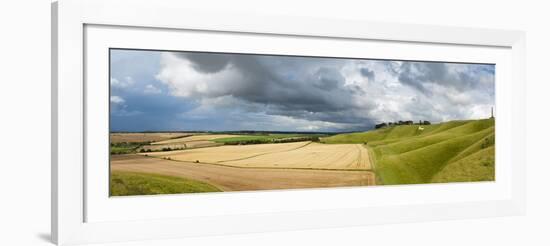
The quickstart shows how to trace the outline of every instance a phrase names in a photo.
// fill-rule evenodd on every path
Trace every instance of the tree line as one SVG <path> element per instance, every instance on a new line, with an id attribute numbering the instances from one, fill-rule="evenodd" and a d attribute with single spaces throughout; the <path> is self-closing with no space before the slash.
<path id="1" fill-rule="evenodd" d="M 384 122 L 375 125 L 375 129 L 400 125 L 430 125 L 431 123 L 432 122 L 426 121 L 424 121 L 420 120 L 420 121 L 416 123 L 411 120 L 403 121 L 399 120 L 401 121 L 391 122 Z"/>

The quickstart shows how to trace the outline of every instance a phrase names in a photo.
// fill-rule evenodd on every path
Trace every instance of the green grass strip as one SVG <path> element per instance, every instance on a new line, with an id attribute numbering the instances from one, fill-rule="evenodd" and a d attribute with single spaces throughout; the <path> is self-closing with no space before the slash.
<path id="1" fill-rule="evenodd" d="M 110 191 L 111 196 L 149 195 L 160 194 L 196 193 L 205 192 L 219 192 L 221 190 L 214 186 L 204 182 L 183 178 L 163 175 L 144 173 L 128 172 L 114 171 L 111 172 Z"/>

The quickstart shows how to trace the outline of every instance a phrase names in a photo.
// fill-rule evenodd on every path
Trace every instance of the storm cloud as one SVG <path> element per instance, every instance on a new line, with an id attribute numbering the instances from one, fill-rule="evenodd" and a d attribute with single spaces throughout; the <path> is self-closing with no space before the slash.
<path id="1" fill-rule="evenodd" d="M 486 65 L 458 64 L 435 62 L 404 62 L 401 66 L 399 72 L 399 81 L 407 85 L 411 86 L 428 95 L 434 93 L 425 86 L 431 84 L 437 84 L 446 87 L 451 87 L 459 91 L 464 91 L 473 90 L 488 86 L 493 87 L 494 85 L 494 65 Z"/>
<path id="2" fill-rule="evenodd" d="M 371 70 L 367 69 L 369 68 L 364 67 L 360 69 L 361 74 L 366 77 L 370 80 L 375 80 L 375 73 Z"/>
<path id="3" fill-rule="evenodd" d="M 212 98 L 231 97 L 236 100 L 226 100 L 227 106 L 235 106 L 239 102 L 246 102 L 249 108 L 263 108 L 267 114 L 295 117 L 312 120 L 320 120 L 338 123 L 350 123 L 351 114 L 347 117 L 342 117 L 343 112 L 349 112 L 365 107 L 357 104 L 354 98 L 360 94 L 362 89 L 352 84 L 347 84 L 346 79 L 340 70 L 347 64 L 344 60 L 302 58 L 298 57 L 258 56 L 234 54 L 176 54 L 168 53 L 163 55 L 163 65 L 157 78 L 171 88 L 174 95 L 195 99 L 201 101 Z"/>
<path id="4" fill-rule="evenodd" d="M 494 65 L 378 60 L 324 58 L 283 56 L 187 52 L 157 52 L 159 59 L 156 72 L 150 75 L 156 82 L 147 81 L 142 87 L 143 96 L 171 97 L 187 106 L 174 108 L 170 113 L 174 123 L 181 122 L 183 128 L 198 127 L 202 130 L 246 130 L 321 131 L 355 131 L 371 129 L 375 123 L 403 120 L 428 120 L 434 122 L 462 119 L 474 119 L 487 117 L 494 106 Z M 123 90 L 128 91 L 132 88 L 118 86 L 117 91 L 123 99 Z M 116 82 L 125 81 L 123 75 L 111 79 Z M 136 86 L 140 86 L 139 80 L 135 78 Z"/>

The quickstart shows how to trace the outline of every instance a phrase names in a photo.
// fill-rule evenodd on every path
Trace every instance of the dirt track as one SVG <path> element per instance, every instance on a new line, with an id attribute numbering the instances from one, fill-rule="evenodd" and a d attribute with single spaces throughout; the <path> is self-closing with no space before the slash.
<path id="1" fill-rule="evenodd" d="M 130 154 L 131 155 L 117 155 L 111 156 L 111 170 L 116 171 L 127 171 L 153 173 L 167 175 L 178 176 L 203 181 L 212 184 L 225 191 L 231 191 L 306 188 L 357 186 L 374 185 L 375 181 L 374 173 L 369 171 L 341 171 L 319 170 L 274 169 L 270 168 L 246 168 L 232 167 L 198 163 L 165 160 L 157 158 Z"/>

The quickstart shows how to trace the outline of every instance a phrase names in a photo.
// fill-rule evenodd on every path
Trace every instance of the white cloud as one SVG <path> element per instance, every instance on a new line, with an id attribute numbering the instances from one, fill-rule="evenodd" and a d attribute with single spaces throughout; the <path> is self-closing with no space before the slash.
<path id="1" fill-rule="evenodd" d="M 110 79 L 110 83 L 112 87 L 119 88 L 126 88 L 132 86 L 134 83 L 133 77 L 127 76 L 122 80 L 120 80 L 116 78 L 111 77 Z"/>
<path id="2" fill-rule="evenodd" d="M 158 94 L 162 92 L 162 90 L 158 88 L 151 84 L 147 84 L 144 90 L 145 95 L 146 94 Z"/>
<path id="3" fill-rule="evenodd" d="M 189 60 L 182 59 L 171 53 L 163 53 L 161 61 L 162 68 L 160 73 L 155 77 L 160 81 L 168 85 L 173 95 L 185 97 L 194 97 L 198 98 L 204 96 L 222 96 L 227 94 L 227 88 L 238 88 L 239 81 L 244 79 L 240 73 L 235 68 L 230 66 L 213 73 L 205 73 L 197 71 Z"/>
<path id="4" fill-rule="evenodd" d="M 119 96 L 114 95 L 110 97 L 111 106 L 110 104 L 111 112 L 111 114 L 117 116 L 134 116 L 140 114 L 141 114 L 141 112 L 137 110 L 128 110 L 128 106 L 125 99 Z"/>
<path id="5" fill-rule="evenodd" d="M 125 101 L 122 97 L 118 96 L 111 96 L 110 98 L 110 102 L 116 104 L 123 104 Z"/>

